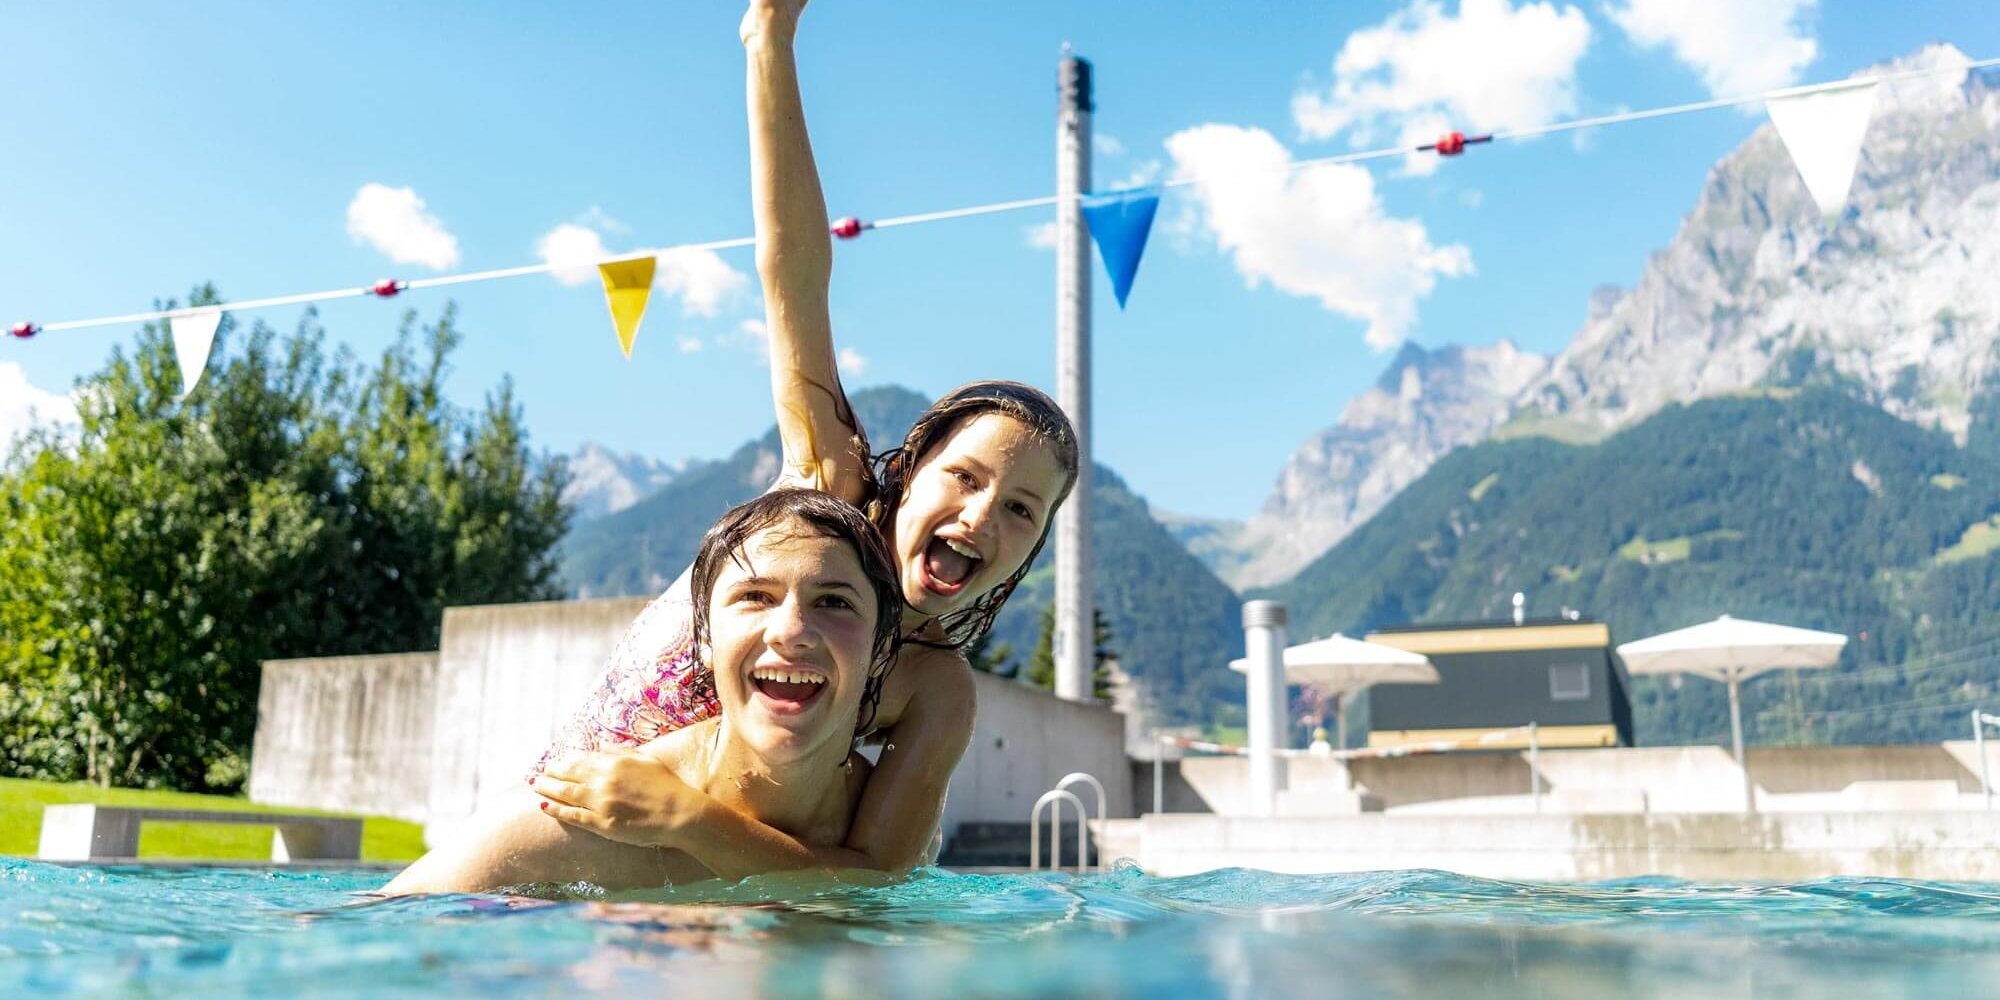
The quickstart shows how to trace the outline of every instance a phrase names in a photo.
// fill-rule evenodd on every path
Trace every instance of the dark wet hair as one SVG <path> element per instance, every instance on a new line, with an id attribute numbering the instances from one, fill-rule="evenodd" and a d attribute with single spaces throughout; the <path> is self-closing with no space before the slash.
<path id="1" fill-rule="evenodd" d="M 1037 388 L 1015 381 L 991 380 L 963 384 L 935 402 L 916 419 L 901 446 L 874 456 L 874 468 L 863 509 L 885 538 L 893 532 L 895 518 L 915 468 L 953 433 L 975 417 L 988 413 L 1002 413 L 1022 423 L 1037 439 L 1048 445 L 1066 478 L 1049 505 L 1042 534 L 1019 567 L 1007 579 L 966 607 L 938 618 L 945 637 L 942 642 L 909 638 L 905 640 L 917 644 L 962 650 L 983 636 L 1045 545 L 1056 514 L 1077 480 L 1080 450 L 1075 428 L 1056 402 Z"/>
<path id="2" fill-rule="evenodd" d="M 877 529 L 855 507 L 829 494 L 808 488 L 775 489 L 726 512 L 704 535 L 691 570 L 692 624 L 695 641 L 705 650 L 710 636 L 710 608 L 715 584 L 726 560 L 741 560 L 742 550 L 751 538 L 771 528 L 791 529 L 798 536 L 832 538 L 846 542 L 852 549 L 876 597 L 876 616 L 868 676 L 864 689 L 857 737 L 872 731 L 883 682 L 895 656 L 903 601 L 895 561 Z"/>

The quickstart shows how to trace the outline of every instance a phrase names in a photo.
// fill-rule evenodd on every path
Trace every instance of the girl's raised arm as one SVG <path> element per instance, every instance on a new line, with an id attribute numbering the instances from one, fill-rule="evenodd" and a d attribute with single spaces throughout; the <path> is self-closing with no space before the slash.
<path id="1" fill-rule="evenodd" d="M 851 503 L 860 503 L 867 463 L 866 445 L 840 383 L 831 330 L 828 294 L 832 261 L 829 222 L 806 127 L 792 46 L 804 0 L 752 0 L 740 29 L 746 52 L 752 198 L 756 239 L 756 262 L 765 300 L 773 397 L 783 454 L 778 486 L 802 486 L 827 491 Z"/>

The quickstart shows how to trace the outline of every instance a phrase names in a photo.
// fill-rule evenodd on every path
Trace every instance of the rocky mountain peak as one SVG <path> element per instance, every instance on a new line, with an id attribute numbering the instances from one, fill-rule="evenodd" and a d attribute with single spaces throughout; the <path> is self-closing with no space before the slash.
<path id="1" fill-rule="evenodd" d="M 578 521 L 620 512 L 663 487 L 686 468 L 686 463 L 668 463 L 633 453 L 616 453 L 598 443 L 586 442 L 568 458 L 571 479 L 562 497 L 571 504 Z"/>
<path id="2" fill-rule="evenodd" d="M 1546 371 L 1549 359 L 1504 341 L 1484 346 L 1451 345 L 1431 350 L 1407 341 L 1372 388 L 1349 400 L 1336 424 L 1307 441 L 1289 459 L 1267 504 L 1231 539 L 1238 556 L 1211 562 L 1234 587 L 1243 588 L 1272 584 L 1287 578 L 1372 514 L 1449 449 L 1481 439 L 1507 417 L 1512 398 Z"/>
<path id="3" fill-rule="evenodd" d="M 1775 130 L 1767 124 L 1717 164 L 1675 238 L 1649 261 L 1635 287 L 1592 315 L 1547 373 L 1516 401 L 1525 408 L 1613 429 L 1664 406 L 1768 382 L 1815 378 L 1842 382 L 1899 416 L 1964 434 L 1969 401 L 1990 374 L 2000 325 L 2000 236 L 1991 223 L 2000 211 L 2000 92 L 1985 74 L 1965 71 L 1883 82 L 1845 213 L 1830 226 L 1820 218 Z M 1856 74 L 1867 77 L 1924 68 L 1962 66 L 1970 60 L 1952 45 L 1938 45 Z"/>

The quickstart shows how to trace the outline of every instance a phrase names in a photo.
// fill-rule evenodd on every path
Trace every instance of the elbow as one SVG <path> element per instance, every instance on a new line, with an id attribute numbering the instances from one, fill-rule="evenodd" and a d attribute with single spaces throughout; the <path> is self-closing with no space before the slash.
<path id="1" fill-rule="evenodd" d="M 831 244 L 801 248 L 767 245 L 765 241 L 760 241 L 756 253 L 756 268 L 760 278 L 769 283 L 783 283 L 787 285 L 806 282 L 827 283 L 830 278 L 832 263 Z"/>

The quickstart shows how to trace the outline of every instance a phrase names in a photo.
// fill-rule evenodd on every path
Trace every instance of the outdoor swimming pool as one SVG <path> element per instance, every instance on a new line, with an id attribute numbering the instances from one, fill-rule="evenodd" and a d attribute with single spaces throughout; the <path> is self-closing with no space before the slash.
<path id="1" fill-rule="evenodd" d="M 386 881 L 385 873 L 230 869 L 76 868 L 0 860 L 0 997 L 66 994 L 175 995 L 651 996 L 1455 996 L 1971 996 L 2000 988 L 2000 885 L 1841 879 L 1782 886 L 1722 886 L 1651 880 L 1576 886 L 1517 885 L 1422 871 L 1305 877 L 1236 870 L 1162 880 L 1126 868 L 1088 877 L 928 873 L 885 885 L 766 879 L 617 901 L 520 902 L 480 896 L 380 901 L 357 895 Z"/>

